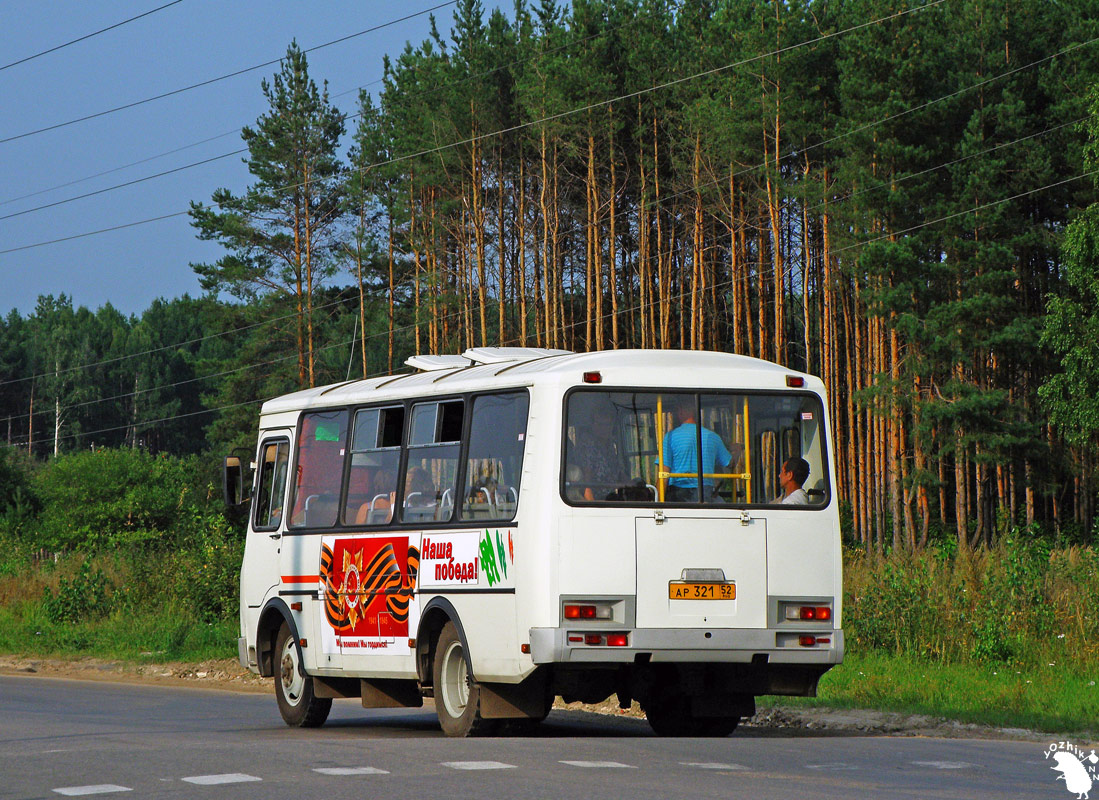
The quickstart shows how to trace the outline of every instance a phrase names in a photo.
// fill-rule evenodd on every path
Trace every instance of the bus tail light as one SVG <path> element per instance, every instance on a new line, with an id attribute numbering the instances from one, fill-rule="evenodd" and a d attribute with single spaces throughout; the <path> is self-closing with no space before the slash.
<path id="1" fill-rule="evenodd" d="M 624 633 L 611 633 L 607 635 L 607 645 L 612 646 L 623 647 L 628 646 L 628 634 Z"/>
<path id="2" fill-rule="evenodd" d="M 785 618 L 788 620 L 800 620 L 827 621 L 831 619 L 831 608 L 828 606 L 808 606 L 786 605 Z"/>
<path id="3" fill-rule="evenodd" d="M 814 646 L 817 642 L 816 637 L 812 635 L 801 635 L 798 640 L 800 645 L 804 647 L 809 647 Z"/>
<path id="4" fill-rule="evenodd" d="M 583 373 L 583 381 L 586 383 L 599 384 L 602 380 L 601 373 L 597 371 L 589 371 Z"/>
<path id="5" fill-rule="evenodd" d="M 795 388 L 800 388 L 805 386 L 805 377 L 789 375 L 786 378 L 786 383 L 788 387 Z"/>
<path id="6" fill-rule="evenodd" d="M 584 637 L 584 643 L 587 645 L 603 645 L 603 634 L 586 634 Z"/>
<path id="7" fill-rule="evenodd" d="M 612 607 L 608 605 L 584 604 L 566 604 L 564 607 L 564 615 L 565 619 L 612 619 Z"/>

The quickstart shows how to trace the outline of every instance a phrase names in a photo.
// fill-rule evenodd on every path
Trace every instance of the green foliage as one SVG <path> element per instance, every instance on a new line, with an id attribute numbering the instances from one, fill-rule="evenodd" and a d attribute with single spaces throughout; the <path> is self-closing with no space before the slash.
<path id="1" fill-rule="evenodd" d="M 1012 530 L 995 549 L 974 552 L 958 551 L 948 535 L 933 551 L 916 554 L 896 551 L 885 556 L 863 552 L 846 553 L 844 625 L 849 645 L 855 652 L 880 651 L 943 663 L 1019 664 L 1033 666 L 1051 663 L 1084 666 L 1096 655 L 1099 638 L 1099 619 L 1093 610 L 1099 597 L 1099 555 L 1094 548 L 1058 547 L 1033 528 Z"/>
<path id="2" fill-rule="evenodd" d="M 154 543 L 161 547 L 171 545 L 187 534 L 187 524 L 195 512 L 210 508 L 217 501 L 211 488 L 203 483 L 205 464 L 196 457 L 155 456 L 140 450 L 121 449 L 76 453 L 55 458 L 36 474 L 34 487 L 44 506 L 34 531 L 35 545 L 53 550 L 81 548 L 89 552 Z"/>
<path id="3" fill-rule="evenodd" d="M 55 623 L 73 623 L 84 619 L 102 616 L 109 610 L 108 579 L 100 568 L 92 571 L 88 562 L 84 560 L 76 575 L 71 578 L 61 578 L 56 594 L 47 588 L 42 603 L 46 618 Z"/>
<path id="4" fill-rule="evenodd" d="M 213 622 L 234 617 L 239 609 L 239 576 L 244 544 L 230 529 L 222 514 L 208 514 L 202 515 L 195 513 L 187 526 L 192 533 L 191 540 L 174 561 L 176 572 L 174 596 L 187 608 L 194 617 L 203 622 Z"/>

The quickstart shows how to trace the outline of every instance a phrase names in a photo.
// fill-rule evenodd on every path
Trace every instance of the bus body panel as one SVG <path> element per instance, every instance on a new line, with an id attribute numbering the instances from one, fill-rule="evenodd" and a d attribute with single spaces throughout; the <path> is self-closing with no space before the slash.
<path id="1" fill-rule="evenodd" d="M 749 694 L 812 692 L 818 675 L 843 659 L 840 534 L 827 403 L 820 380 L 757 360 L 721 354 L 618 351 L 614 353 L 572 355 L 376 379 L 301 391 L 266 403 L 261 418 L 260 442 L 282 435 L 294 446 L 303 414 L 316 410 L 369 407 L 524 390 L 529 400 L 517 509 L 513 520 L 441 524 L 417 530 L 398 521 L 384 528 L 335 524 L 330 530 L 287 531 L 285 519 L 274 536 L 250 525 L 241 580 L 242 663 L 254 669 L 258 614 L 273 598 L 302 605 L 292 613 L 302 639 L 305 670 L 313 675 L 423 680 L 415 651 L 422 611 L 435 598 L 444 598 L 459 618 L 474 678 L 482 682 L 518 684 L 540 668 L 565 677 L 578 668 L 600 686 L 613 670 L 639 671 L 647 664 L 728 666 Z M 812 395 L 820 399 L 820 412 L 800 429 L 816 483 L 806 485 L 828 498 L 820 508 L 791 510 L 775 507 L 577 504 L 564 496 L 567 396 L 579 390 L 634 392 L 753 392 Z M 405 624 L 394 625 L 393 608 L 365 607 L 350 620 L 347 598 L 370 604 L 348 572 L 362 570 L 385 543 L 394 545 L 402 586 L 411 590 Z M 680 584 L 735 585 L 735 598 L 703 599 L 671 595 Z M 609 620 L 577 622 L 564 619 L 564 606 L 586 603 L 612 608 Z M 786 617 L 798 603 L 818 603 L 833 610 L 829 622 L 806 623 Z M 573 639 L 588 632 L 627 634 L 626 646 L 586 645 Z M 473 553 L 476 579 L 454 577 L 448 563 L 467 563 Z M 792 681 L 762 679 L 769 666 L 794 669 Z M 809 648 L 798 640 L 810 630 L 823 641 Z M 790 373 L 805 381 L 795 393 L 786 388 Z M 342 555 L 324 571 L 324 548 Z M 413 548 L 420 562 L 415 575 L 408 566 Z M 346 601 L 338 612 L 325 605 L 334 598 Z M 598 386 L 587 383 L 587 370 L 597 370 Z M 450 557 L 430 547 L 450 543 Z M 368 615 L 375 626 L 368 635 L 361 626 Z"/>
<path id="2" fill-rule="evenodd" d="M 689 517 L 670 514 L 661 518 L 643 517 L 636 518 L 637 628 L 767 628 L 767 525 L 764 519 L 751 519 L 746 524 L 726 518 Z M 723 591 L 731 595 L 727 600 L 722 597 Z"/>

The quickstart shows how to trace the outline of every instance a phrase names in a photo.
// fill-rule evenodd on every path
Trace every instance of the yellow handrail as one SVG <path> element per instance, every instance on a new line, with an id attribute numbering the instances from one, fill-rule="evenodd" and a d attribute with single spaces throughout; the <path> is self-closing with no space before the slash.
<path id="1" fill-rule="evenodd" d="M 663 426 L 662 395 L 657 394 L 657 413 L 656 417 L 657 435 L 658 461 L 658 501 L 662 503 L 665 501 L 665 477 L 659 467 L 664 465 L 662 448 L 663 444 Z"/>
<path id="2" fill-rule="evenodd" d="M 657 476 L 658 480 L 658 502 L 665 502 L 666 480 L 670 478 L 682 477 L 687 478 L 698 478 L 698 473 L 675 473 L 659 468 L 664 465 L 663 452 L 663 422 L 662 395 L 657 395 L 656 417 L 658 460 Z M 750 471 L 739 473 L 702 473 L 702 479 L 715 478 L 741 479 L 746 482 L 746 502 L 751 502 L 751 485 L 752 475 Z M 750 469 L 750 441 L 749 434 L 750 430 L 748 398 L 744 397 L 743 427 L 744 431 L 743 454 L 745 467 Z"/>
<path id="3" fill-rule="evenodd" d="M 752 499 L 751 486 L 751 482 L 750 439 L 750 434 L 748 396 L 744 397 L 744 412 L 743 416 L 744 436 L 743 448 L 744 466 L 747 471 L 743 474 L 746 482 L 746 503 L 750 503 Z"/>

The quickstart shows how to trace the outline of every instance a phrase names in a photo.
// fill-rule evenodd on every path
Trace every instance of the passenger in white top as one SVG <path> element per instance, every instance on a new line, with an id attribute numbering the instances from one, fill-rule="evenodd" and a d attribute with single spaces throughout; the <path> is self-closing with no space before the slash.
<path id="1" fill-rule="evenodd" d="M 802 487 L 810 472 L 809 464 L 804 458 L 794 457 L 785 461 L 779 473 L 779 481 L 783 491 L 783 496 L 775 498 L 772 502 L 777 503 L 795 505 L 809 505 L 809 497 Z"/>

